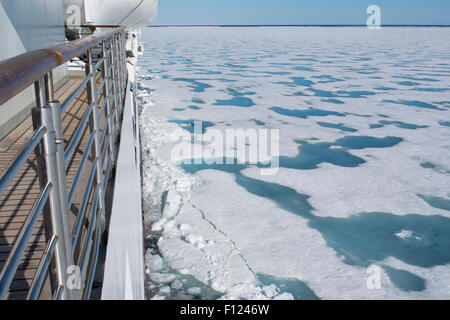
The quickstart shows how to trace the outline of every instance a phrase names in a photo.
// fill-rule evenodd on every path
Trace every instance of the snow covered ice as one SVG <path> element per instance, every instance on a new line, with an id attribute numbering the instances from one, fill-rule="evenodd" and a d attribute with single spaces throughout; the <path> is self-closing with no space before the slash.
<path id="1" fill-rule="evenodd" d="M 450 299 L 450 43 L 444 40 L 450 36 L 448 28 L 384 28 L 380 30 L 361 28 L 152 28 L 142 31 L 147 50 L 139 63 L 145 219 L 147 252 L 146 258 L 150 295 L 155 299 Z M 178 165 L 172 162 L 171 151 L 175 144 L 171 136 L 179 127 L 190 133 L 195 120 L 203 120 L 205 133 L 211 130 L 262 128 L 280 129 L 280 169 L 275 176 L 263 176 L 256 165 Z M 381 288 L 371 288 L 368 284 L 373 266 L 379 267 Z"/>

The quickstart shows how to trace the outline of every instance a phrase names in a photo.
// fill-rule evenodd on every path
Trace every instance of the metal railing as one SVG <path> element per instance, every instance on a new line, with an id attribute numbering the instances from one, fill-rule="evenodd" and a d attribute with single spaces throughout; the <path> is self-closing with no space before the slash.
<path id="1" fill-rule="evenodd" d="M 120 131 L 122 114 L 127 83 L 127 74 L 124 27 L 111 30 L 51 48 L 27 53 L 0 63 L 0 106 L 33 84 L 35 88 L 36 107 L 32 111 L 34 133 L 0 176 L 0 198 L 31 155 L 36 154 L 40 188 L 39 194 L 18 236 L 0 273 L 0 299 L 4 299 L 14 278 L 38 220 L 42 214 L 46 231 L 46 246 L 27 294 L 27 299 L 38 299 L 47 278 L 51 283 L 51 291 L 53 299 L 88 299 L 91 291 L 105 219 L 106 208 L 105 197 L 109 177 L 117 155 L 116 148 Z M 81 55 L 85 63 L 86 76 L 64 101 L 55 101 L 53 83 L 53 69 Z M 70 140 L 65 142 L 62 117 L 84 91 L 87 91 L 87 107 Z M 67 187 L 67 167 L 81 147 L 83 154 L 70 188 Z M 82 200 L 74 221 L 70 222 L 70 211 L 77 193 L 82 193 Z M 74 267 L 78 270 L 76 279 L 67 271 Z M 85 185 L 81 183 L 87 169 L 89 173 Z M 88 142 L 85 146 L 80 146 L 86 134 Z"/>

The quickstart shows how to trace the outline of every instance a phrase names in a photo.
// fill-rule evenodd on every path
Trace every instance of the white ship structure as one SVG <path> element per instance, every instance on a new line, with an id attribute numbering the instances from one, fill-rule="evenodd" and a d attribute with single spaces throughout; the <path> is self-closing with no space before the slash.
<path id="1" fill-rule="evenodd" d="M 135 79 L 137 58 L 143 52 L 143 45 L 139 43 L 139 29 L 152 24 L 157 12 L 159 0 L 0 0 L 0 39 L 2 43 L 0 54 L 0 224 L 0 299 L 79 299 L 100 298 L 98 287 L 102 287 L 101 299 L 146 299 L 141 199 L 139 124 Z"/>

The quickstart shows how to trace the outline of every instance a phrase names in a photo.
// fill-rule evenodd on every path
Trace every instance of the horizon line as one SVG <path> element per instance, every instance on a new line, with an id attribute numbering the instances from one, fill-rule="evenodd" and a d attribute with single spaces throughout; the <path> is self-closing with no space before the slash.
<path id="1" fill-rule="evenodd" d="M 367 24 L 302 24 L 250 24 L 246 25 L 232 24 L 229 25 L 225 24 L 219 24 L 215 25 L 211 24 L 198 25 L 192 24 L 171 24 L 167 25 L 151 25 L 147 27 L 151 27 L 205 27 L 367 27 Z M 450 25 L 446 24 L 385 24 L 380 27 L 450 27 Z"/>

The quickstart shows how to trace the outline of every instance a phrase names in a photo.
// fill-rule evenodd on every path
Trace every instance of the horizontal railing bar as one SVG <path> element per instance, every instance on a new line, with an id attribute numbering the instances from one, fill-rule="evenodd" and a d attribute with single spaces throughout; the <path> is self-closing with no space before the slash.
<path id="1" fill-rule="evenodd" d="M 73 181 L 68 198 L 68 202 L 69 208 L 72 204 L 74 198 L 77 187 L 82 175 L 83 171 L 84 168 L 87 162 L 88 157 L 94 141 L 95 136 L 95 132 L 91 134 L 91 137 L 88 143 L 84 152 L 84 154 L 79 166 L 75 179 Z"/>
<path id="2" fill-rule="evenodd" d="M 106 78 L 103 78 L 103 79 L 99 87 L 99 88 L 96 93 L 98 95 L 96 96 L 101 96 L 102 92 L 106 82 Z"/>
<path id="3" fill-rule="evenodd" d="M 95 66 L 95 69 L 93 70 L 98 71 L 100 67 L 103 63 L 103 62 L 105 59 L 105 57 L 102 57 L 97 63 Z"/>
<path id="4" fill-rule="evenodd" d="M 47 184 L 36 201 L 28 217 L 21 230 L 6 262 L 3 268 L 3 270 L 0 276 L 0 298 L 2 298 L 7 292 L 16 272 L 34 228 L 48 198 L 53 185 L 50 183 Z"/>
<path id="5" fill-rule="evenodd" d="M 93 164 L 90 174 L 88 182 L 82 202 L 82 204 L 78 213 L 76 220 L 72 238 L 72 248 L 75 249 L 77 243 L 83 220 L 90 196 L 91 191 L 96 171 L 96 167 L 98 163 L 98 160 L 96 159 Z"/>
<path id="6" fill-rule="evenodd" d="M 110 144 L 110 139 L 107 139 L 105 150 L 101 163 L 103 168 L 104 168 L 106 159 L 108 154 L 109 154 L 108 151 Z"/>
<path id="7" fill-rule="evenodd" d="M 74 91 L 69 96 L 62 104 L 61 107 L 61 113 L 64 113 L 69 106 L 70 106 L 73 101 L 80 93 L 86 85 L 90 80 L 91 79 L 91 75 L 89 74 Z"/>
<path id="8" fill-rule="evenodd" d="M 100 211 L 100 212 L 97 218 L 96 225 L 96 233 L 94 245 L 93 263 L 91 265 L 88 276 L 89 276 L 88 280 L 85 294 L 84 299 L 86 300 L 90 298 L 91 291 L 95 273 L 95 267 L 97 264 L 99 252 L 100 239 L 101 233 L 100 227 L 101 217 L 103 215 L 103 211 Z"/>
<path id="9" fill-rule="evenodd" d="M 110 153 L 108 161 L 107 169 L 105 175 L 104 182 L 103 180 L 104 195 L 106 192 L 106 190 L 108 186 L 107 182 L 108 182 L 110 174 L 112 161 L 113 157 L 113 155 L 114 154 Z"/>
<path id="10" fill-rule="evenodd" d="M 92 209 L 91 220 L 87 234 L 87 240 L 83 249 L 82 253 L 82 257 L 80 265 L 80 274 L 84 274 L 85 269 L 88 255 L 90 252 L 89 248 L 90 248 L 92 241 L 92 236 L 94 229 L 95 226 L 96 228 L 98 202 L 99 188 L 99 184 L 96 189 L 93 205 Z"/>
<path id="11" fill-rule="evenodd" d="M 113 82 L 112 80 L 109 86 L 108 91 L 109 93 L 108 98 L 111 98 L 113 93 L 112 92 Z"/>
<path id="12" fill-rule="evenodd" d="M 104 40 L 117 34 L 124 31 L 124 27 L 113 29 L 113 30 L 102 32 L 46 49 L 39 50 L 28 52 L 23 54 L 0 62 L 0 106 L 18 94 L 58 66 L 63 64 L 74 58 L 79 56 L 86 51 L 99 44 Z"/>
<path id="13" fill-rule="evenodd" d="M 117 107 L 113 113 L 114 128 L 113 137 L 113 144 L 116 144 L 118 138 L 119 130 L 119 124 L 117 120 L 118 113 L 118 109 Z"/>
<path id="14" fill-rule="evenodd" d="M 106 134 L 107 131 L 108 133 L 109 125 L 109 121 L 105 121 L 105 123 L 102 134 L 100 141 L 100 150 L 103 150 L 104 145 L 104 141 Z"/>
<path id="15" fill-rule="evenodd" d="M 46 127 L 42 126 L 36 130 L 29 140 L 11 162 L 8 166 L 3 172 L 0 177 L 0 198 L 8 187 L 9 184 L 23 165 L 33 151 L 41 141 L 46 131 Z"/>
<path id="16" fill-rule="evenodd" d="M 53 257 L 57 242 L 58 242 L 59 238 L 57 235 L 53 235 L 45 250 L 45 252 L 42 258 L 38 268 L 30 290 L 27 297 L 27 300 L 38 300 L 42 287 L 44 281 L 47 274 L 48 268 Z"/>
<path id="17" fill-rule="evenodd" d="M 76 131 L 74 138 L 65 152 L 64 159 L 67 164 L 68 161 L 72 156 L 74 152 L 80 141 L 86 127 L 88 121 L 92 112 L 94 106 L 95 105 L 91 104 L 88 109 Z"/>
<path id="18" fill-rule="evenodd" d="M 103 118 L 102 117 L 106 106 L 107 100 L 108 99 L 104 98 L 104 101 L 103 101 L 99 115 L 99 119 Z"/>

